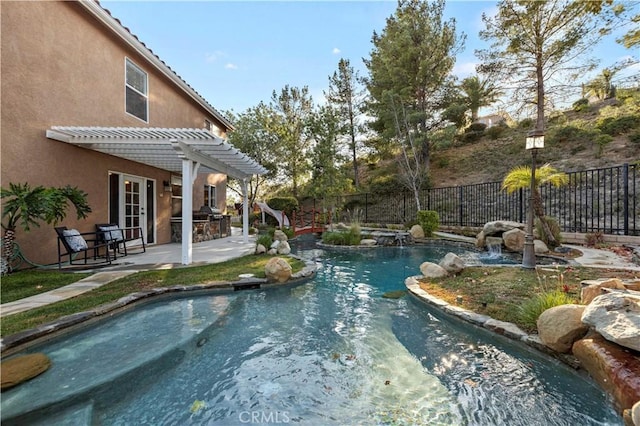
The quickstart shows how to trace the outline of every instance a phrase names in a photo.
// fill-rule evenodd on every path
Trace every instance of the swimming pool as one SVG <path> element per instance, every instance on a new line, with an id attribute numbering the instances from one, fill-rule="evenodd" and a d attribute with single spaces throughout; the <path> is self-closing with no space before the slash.
<path id="1" fill-rule="evenodd" d="M 448 320 L 413 298 L 383 299 L 383 293 L 404 288 L 404 278 L 417 273 L 420 262 L 442 258 L 440 251 L 430 258 L 433 248 L 381 248 L 361 251 L 331 250 L 300 246 L 297 253 L 318 263 L 318 277 L 302 285 L 215 295 L 194 296 L 149 304 L 57 342 L 29 350 L 46 352 L 54 361 L 51 371 L 2 395 L 2 424 L 60 424 L 73 418 L 73 424 L 127 425 L 134 424 L 167 425 L 197 424 L 228 425 L 254 424 L 349 425 L 353 424 L 568 425 L 622 424 L 605 394 L 590 381 L 558 362 L 480 329 Z M 31 416 L 20 417 L 20 405 L 47 407 L 47 396 L 68 392 L 65 402 Z"/>

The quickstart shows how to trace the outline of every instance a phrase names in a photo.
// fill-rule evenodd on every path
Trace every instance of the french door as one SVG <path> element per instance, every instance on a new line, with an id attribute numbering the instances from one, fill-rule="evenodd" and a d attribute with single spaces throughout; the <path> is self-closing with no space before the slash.
<path id="1" fill-rule="evenodd" d="M 133 240 L 132 245 L 138 244 L 135 240 L 143 238 L 146 243 L 155 243 L 155 210 L 154 206 L 155 188 L 155 182 L 141 177 L 117 173 L 110 173 L 109 198 L 110 202 L 109 211 L 109 223 L 116 223 L 121 227 L 126 229 L 126 240 Z"/>

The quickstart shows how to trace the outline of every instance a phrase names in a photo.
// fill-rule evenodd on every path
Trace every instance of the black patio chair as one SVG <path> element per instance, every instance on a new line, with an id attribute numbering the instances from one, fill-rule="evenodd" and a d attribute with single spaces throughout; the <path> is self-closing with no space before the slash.
<path id="1" fill-rule="evenodd" d="M 108 223 L 106 224 L 95 224 L 100 244 L 101 243 L 107 244 L 113 252 L 114 258 L 117 258 L 118 254 L 126 256 L 128 255 L 127 243 L 138 241 L 141 243 L 142 252 L 146 252 L 146 246 L 141 227 L 120 228 L 117 224 Z"/>
<path id="2" fill-rule="evenodd" d="M 111 258 L 108 244 L 100 241 L 100 235 L 96 232 L 87 232 L 81 233 L 75 229 L 69 229 L 65 226 L 61 227 L 54 227 L 58 237 L 58 265 L 61 270 L 64 256 L 68 256 L 69 260 L 69 265 L 74 265 L 74 261 L 82 259 L 84 265 L 89 266 L 104 264 L 107 265 L 111 264 Z M 88 262 L 90 253 L 93 261 L 90 265 Z M 100 253 L 104 250 L 104 254 Z"/>

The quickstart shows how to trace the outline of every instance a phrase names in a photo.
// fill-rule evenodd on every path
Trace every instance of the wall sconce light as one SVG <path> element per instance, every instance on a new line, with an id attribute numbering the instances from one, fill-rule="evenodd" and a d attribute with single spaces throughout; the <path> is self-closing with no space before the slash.
<path id="1" fill-rule="evenodd" d="M 163 181 L 164 191 L 166 192 L 170 192 L 172 191 L 171 186 L 169 181 Z"/>

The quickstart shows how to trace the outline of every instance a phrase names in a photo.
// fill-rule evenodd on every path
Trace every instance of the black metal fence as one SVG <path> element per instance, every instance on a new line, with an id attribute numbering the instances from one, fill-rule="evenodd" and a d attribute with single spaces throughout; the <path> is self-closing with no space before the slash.
<path id="1" fill-rule="evenodd" d="M 567 173 L 569 177 L 569 183 L 559 188 L 544 184 L 540 189 L 543 198 L 546 214 L 556 219 L 564 232 L 594 233 L 599 231 L 608 234 L 640 236 L 640 179 L 639 164 L 625 164 L 620 166 Z M 525 189 L 509 194 L 501 189 L 501 181 L 478 184 L 430 189 L 420 192 L 421 209 L 438 211 L 441 225 L 468 227 L 481 227 L 487 222 L 497 220 L 509 220 L 525 222 L 530 199 L 529 190 Z M 333 199 L 313 200 L 316 207 L 331 208 L 335 213 L 335 220 L 349 221 L 355 218 L 364 223 L 401 224 L 415 220 L 417 215 L 416 201 L 410 192 L 399 192 L 385 195 L 365 193 L 337 197 Z"/>

